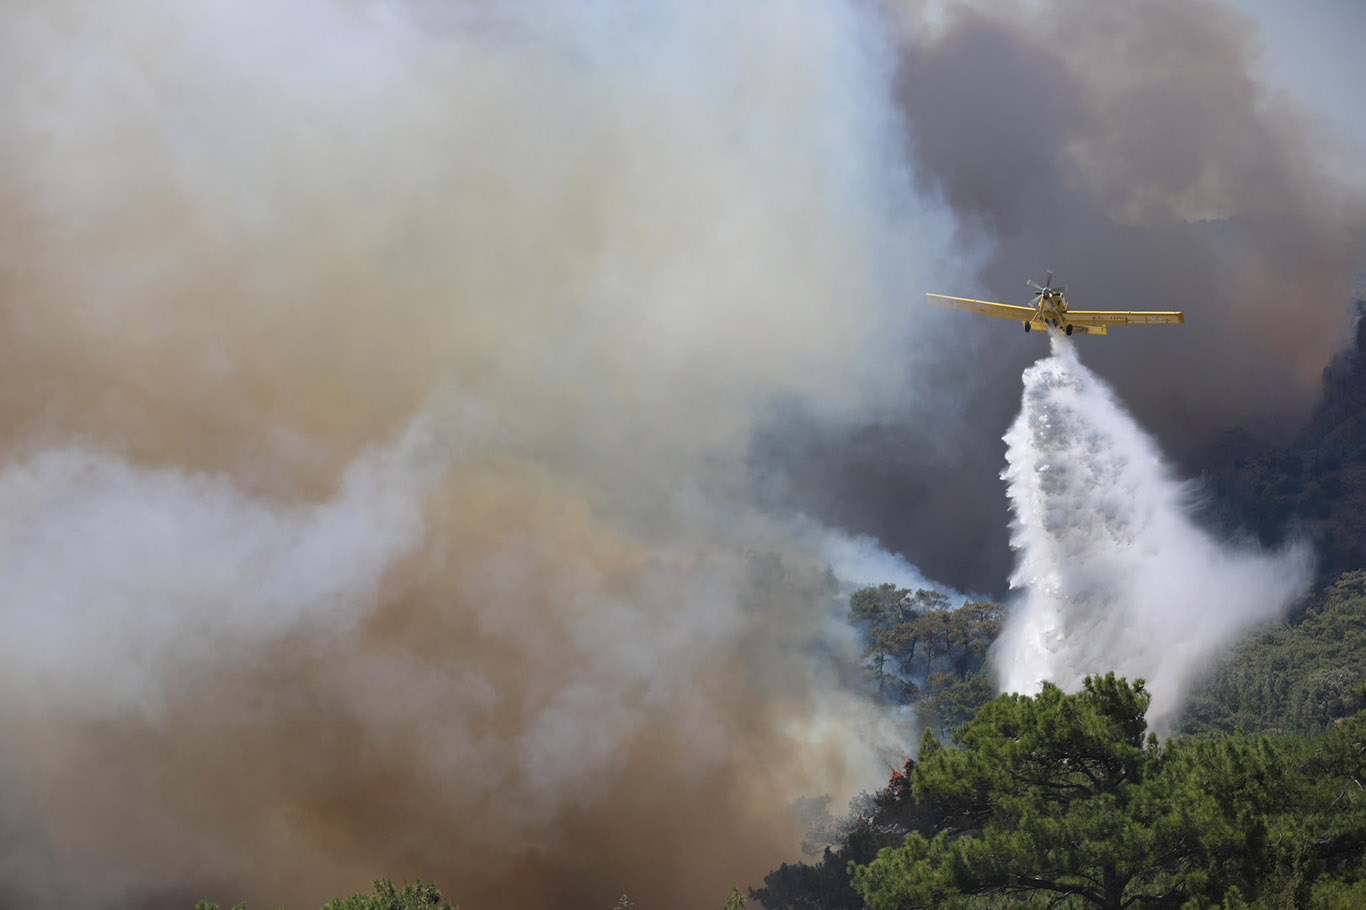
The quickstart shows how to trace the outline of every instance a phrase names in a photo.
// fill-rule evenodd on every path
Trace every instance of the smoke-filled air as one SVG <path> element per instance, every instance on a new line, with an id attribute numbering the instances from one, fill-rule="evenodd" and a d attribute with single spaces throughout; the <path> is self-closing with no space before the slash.
<path id="1" fill-rule="evenodd" d="M 1258 84 L 1252 26 L 1218 3 L 1165 0 L 1114 58 L 1103 47 L 1130 5 L 1063 2 L 1010 7 L 833 0 L 543 2 L 539 0 L 5 0 L 0 18 L 0 906 L 187 908 L 200 898 L 304 908 L 384 878 L 435 878 L 466 908 L 604 910 L 624 892 L 645 908 L 713 906 L 793 855 L 804 834 L 791 801 L 876 788 L 920 738 L 913 713 L 872 697 L 849 589 L 882 582 L 1006 597 L 1010 506 L 1022 599 L 998 656 L 1008 688 L 1112 669 L 1148 678 L 1163 710 L 1175 709 L 1190 674 L 1242 629 L 1278 615 L 1309 571 L 1305 551 L 1259 556 L 1216 541 L 1185 518 L 1186 493 L 1115 399 L 1159 395 L 1220 375 L 1151 432 L 1197 461 L 1209 434 L 1267 410 L 1290 423 L 1308 414 L 1318 370 L 1346 333 L 1337 283 L 1361 206 Z M 924 291 L 1011 299 L 1046 268 L 1068 269 L 1087 305 L 1141 308 L 1139 277 L 1162 270 L 1191 312 L 1187 335 L 1145 334 L 1173 359 L 1155 384 L 1133 337 L 1091 360 L 1116 394 L 1063 350 L 1029 369 L 1003 491 L 1001 441 L 1039 337 L 924 306 Z M 1169 106 L 1222 117 L 1241 153 L 1228 165 L 1200 128 L 1168 129 Z M 1185 83 L 1130 79 L 1134 56 L 1184 42 Z M 1305 295 L 1303 318 L 1268 326 L 1263 318 L 1287 287 Z"/>
<path id="2" fill-rule="evenodd" d="M 384 877 L 440 877 L 469 907 L 605 907 L 624 891 L 662 905 L 697 906 L 785 858 L 802 834 L 784 808 L 798 794 L 850 793 L 882 775 L 909 735 L 849 685 L 859 654 L 826 566 L 827 529 L 746 507 L 745 443 L 759 409 L 781 394 L 838 410 L 853 407 L 910 317 L 899 289 L 937 247 L 929 222 L 904 218 L 914 196 L 894 161 L 902 145 L 888 82 L 895 61 L 872 16 L 845 4 L 593 4 L 179 3 L 8 3 L 0 14 L 3 127 L 0 536 L 0 873 L 5 903 L 29 906 L 182 906 L 211 893 L 268 906 L 305 906 Z"/>
<path id="3" fill-rule="evenodd" d="M 1022 411 L 1006 435 L 1008 465 L 1003 474 L 1013 511 L 1012 542 L 1019 556 L 1010 584 L 1022 592 L 996 646 L 1000 683 L 1005 691 L 1034 692 L 1044 680 L 1075 689 L 1086 676 L 1113 671 L 1134 679 L 1147 679 L 1154 695 L 1149 720 L 1158 725 L 1171 721 L 1189 684 L 1212 664 L 1242 632 L 1279 617 L 1309 584 L 1310 553 L 1301 545 L 1273 555 L 1220 543 L 1192 523 L 1190 487 L 1174 477 L 1151 440 L 1117 402 L 1106 384 L 1080 363 L 1074 343 L 1055 334 L 1052 355 L 1025 370 Z"/>

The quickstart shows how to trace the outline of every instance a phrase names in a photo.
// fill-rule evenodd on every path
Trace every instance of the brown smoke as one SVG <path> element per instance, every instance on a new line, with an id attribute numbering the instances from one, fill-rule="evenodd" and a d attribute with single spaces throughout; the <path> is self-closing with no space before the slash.
<path id="1" fill-rule="evenodd" d="M 865 12 L 823 2 L 737 10 L 729 4 L 471 4 L 43 2 L 0 9 L 0 426 L 6 449 L 0 476 L 0 886 L 23 906 L 184 906 L 197 897 L 305 907 L 383 876 L 434 878 L 464 906 L 599 908 L 628 891 L 644 906 L 711 906 L 791 854 L 797 836 L 783 806 L 796 795 L 872 783 L 880 749 L 902 735 L 848 686 L 850 632 L 829 618 L 834 593 L 811 522 L 772 520 L 745 505 L 744 446 L 759 415 L 780 395 L 823 411 L 855 406 L 906 328 L 886 293 L 908 260 L 887 251 L 935 248 L 895 211 L 910 204 L 888 84 L 893 62 Z"/>

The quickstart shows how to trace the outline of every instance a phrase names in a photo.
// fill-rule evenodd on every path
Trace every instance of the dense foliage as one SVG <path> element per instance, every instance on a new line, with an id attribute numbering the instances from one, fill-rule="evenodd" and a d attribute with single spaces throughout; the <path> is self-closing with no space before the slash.
<path id="1" fill-rule="evenodd" d="M 1220 899 L 1229 886 L 1247 884 L 1255 874 L 1265 842 L 1265 825 L 1248 817 L 1249 801 L 1229 798 L 1273 775 L 1263 748 L 1226 741 L 1211 750 L 1175 743 L 1164 747 L 1145 732 L 1149 697 L 1143 687 L 1109 677 L 1087 680 L 1082 692 L 1071 696 L 1048 684 L 1037 697 L 1006 695 L 988 704 L 958 737 L 961 748 L 931 750 L 913 771 L 913 799 L 940 807 L 945 820 L 930 837 L 913 831 L 900 848 L 884 850 L 874 862 L 856 872 L 855 885 L 874 910 L 958 905 L 961 895 L 1073 898 L 1073 903 L 1103 910 L 1121 910 L 1135 904 L 1179 906 L 1185 898 Z"/>
<path id="2" fill-rule="evenodd" d="M 877 797 L 873 814 L 854 825 L 846 842 L 813 866 L 783 867 L 753 894 L 774 910 L 911 910 L 915 908 L 1127 908 L 1305 910 L 1366 906 L 1366 789 L 1366 711 L 1345 719 L 1318 737 L 1211 734 L 1175 737 L 1161 743 L 1146 732 L 1147 693 L 1142 685 L 1110 677 L 1088 679 L 1081 693 L 1067 694 L 1049 685 L 1037 696 L 1004 695 L 990 702 L 945 745 L 927 735 L 918 761 L 906 763 Z M 839 861 L 853 868 L 853 880 L 840 876 Z"/>
<path id="3" fill-rule="evenodd" d="M 1200 685 L 1189 701 L 1182 729 L 1188 732 L 1225 731 L 1319 733 L 1337 719 L 1348 716 L 1366 705 L 1359 688 L 1366 676 L 1366 571 L 1343 574 L 1337 582 L 1306 603 L 1304 609 L 1288 621 L 1249 636 L 1211 677 Z"/>
<path id="4" fill-rule="evenodd" d="M 851 598 L 851 615 L 863 625 L 870 676 L 889 700 L 910 704 L 926 730 L 918 760 L 893 773 L 885 790 L 863 800 L 816 862 L 784 864 L 752 895 L 771 910 L 903 910 L 918 907 L 1032 908 L 1243 907 L 1264 910 L 1366 906 L 1366 731 L 1366 635 L 1366 572 L 1349 573 L 1301 607 L 1289 621 L 1250 637 L 1195 695 L 1183 732 L 1161 744 L 1146 734 L 1147 693 L 1142 684 L 1095 677 L 1073 696 L 1048 685 L 1037 697 L 993 696 L 985 655 L 1000 626 L 1000 607 L 970 604 L 952 611 L 941 594 L 883 586 L 862 589 Z"/>
<path id="5" fill-rule="evenodd" d="M 949 598 L 941 592 L 923 589 L 914 591 L 887 583 L 854 591 L 850 599 L 850 616 L 863 632 L 866 663 L 882 699 L 899 704 L 915 703 L 931 687 L 949 714 L 948 723 L 965 716 L 961 702 L 978 690 L 994 688 L 985 677 L 962 690 L 952 689 L 954 680 L 966 683 L 972 675 L 984 672 L 988 648 L 1000 632 L 1006 608 L 994 602 L 966 602 L 952 609 Z"/>
<path id="6" fill-rule="evenodd" d="M 912 800 L 935 806 L 945 819 L 930 836 L 912 831 L 902 847 L 890 848 L 855 873 L 855 885 L 872 908 L 1045 906 L 1087 908 L 1247 906 L 1261 908 L 1328 908 L 1365 896 L 1366 800 L 1366 712 L 1353 716 L 1318 738 L 1212 735 L 1176 737 L 1162 744 L 1144 734 L 1145 691 L 1113 677 L 1089 679 L 1082 692 L 1069 696 L 1050 686 L 1037 697 L 1002 696 L 984 708 L 956 737 L 956 747 L 932 750 L 913 768 Z"/>

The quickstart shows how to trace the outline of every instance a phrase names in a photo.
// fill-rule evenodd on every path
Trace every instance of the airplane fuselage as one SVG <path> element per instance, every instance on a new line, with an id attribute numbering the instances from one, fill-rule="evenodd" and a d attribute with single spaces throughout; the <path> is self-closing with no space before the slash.
<path id="1" fill-rule="evenodd" d="M 1050 326 L 1064 332 L 1068 335 L 1072 334 L 1067 317 L 1068 309 L 1065 298 L 1062 292 L 1049 289 L 1044 291 L 1039 295 L 1034 317 L 1025 322 L 1025 330 L 1029 331 L 1031 327 L 1042 329 Z"/>
<path id="2" fill-rule="evenodd" d="M 1046 322 L 1058 328 L 1064 328 L 1066 324 L 1067 305 L 1064 296 L 1060 293 L 1045 292 L 1040 297 L 1038 308 L 1040 317 Z"/>

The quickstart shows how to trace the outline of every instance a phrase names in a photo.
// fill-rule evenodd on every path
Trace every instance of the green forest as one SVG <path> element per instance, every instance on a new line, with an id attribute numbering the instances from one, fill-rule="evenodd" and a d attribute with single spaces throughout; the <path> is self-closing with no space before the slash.
<path id="1" fill-rule="evenodd" d="M 966 602 L 955 608 L 942 593 L 879 585 L 853 593 L 849 614 L 864 632 L 866 671 L 880 698 L 909 706 L 926 731 L 917 758 L 891 773 L 887 787 L 855 800 L 846 817 L 813 827 L 808 859 L 774 869 L 750 895 L 771 910 L 909 910 L 913 908 L 1201 908 L 1295 910 L 1366 907 L 1366 570 L 1366 420 L 1365 326 L 1358 324 L 1356 343 L 1324 372 L 1324 397 L 1314 416 L 1290 442 L 1276 446 L 1255 443 L 1240 431 L 1231 432 L 1201 479 L 1203 520 L 1231 537 L 1247 533 L 1270 545 L 1295 537 L 1311 540 L 1318 558 L 1318 583 L 1284 620 L 1246 636 L 1190 693 L 1176 732 L 1158 740 L 1144 718 L 1150 697 L 1142 681 L 1096 675 L 1075 695 L 1048 686 L 1038 696 L 996 695 L 987 655 L 1006 613 L 1003 605 Z"/>
<path id="2" fill-rule="evenodd" d="M 1093 676 L 1076 695 L 1048 686 L 1037 696 L 993 696 L 983 644 L 999 626 L 1000 611 L 978 603 L 951 610 L 932 592 L 903 593 L 889 586 L 864 589 L 851 598 L 851 611 L 865 620 L 869 672 L 883 692 L 895 692 L 883 679 L 890 664 L 943 665 L 912 704 L 926 726 L 919 756 L 892 774 L 887 787 L 865 800 L 812 862 L 787 864 L 769 874 L 753 896 L 771 910 L 892 910 L 927 907 L 1000 908 L 1326 908 L 1366 906 L 1366 670 L 1366 571 L 1345 574 L 1304 605 L 1291 620 L 1248 638 L 1196 691 L 1178 733 L 1159 741 L 1146 727 L 1147 692 L 1142 681 Z M 893 621 L 897 593 L 903 605 L 926 605 Z"/>

